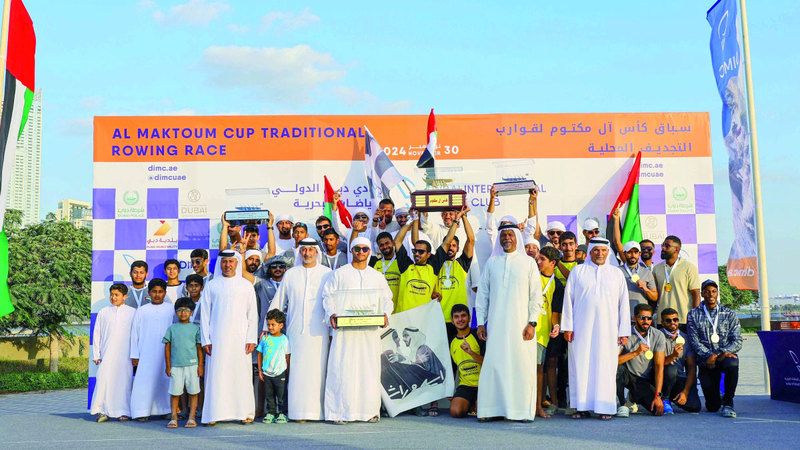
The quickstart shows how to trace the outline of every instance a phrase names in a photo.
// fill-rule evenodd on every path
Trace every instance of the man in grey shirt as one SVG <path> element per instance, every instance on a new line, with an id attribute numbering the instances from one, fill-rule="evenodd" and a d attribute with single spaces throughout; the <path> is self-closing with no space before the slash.
<path id="1" fill-rule="evenodd" d="M 666 338 L 664 387 L 665 403 L 671 401 L 673 405 L 677 405 L 682 409 L 688 412 L 700 412 L 701 404 L 696 384 L 697 374 L 696 357 L 692 349 L 687 335 L 678 329 L 679 319 L 678 312 L 670 307 L 662 311 L 660 316 L 661 330 Z M 670 387 L 667 382 L 674 380 Z"/>
<path id="2" fill-rule="evenodd" d="M 658 293 L 653 273 L 645 265 L 640 262 L 640 246 L 638 242 L 634 241 L 628 241 L 623 248 L 623 254 L 624 262 L 620 267 L 624 274 L 627 284 L 629 294 L 630 306 L 630 310 L 632 314 L 637 304 L 649 304 L 654 307 L 658 297 Z"/>
<path id="3" fill-rule="evenodd" d="M 663 333 L 652 327 L 653 315 L 653 308 L 647 304 L 638 304 L 634 310 L 635 324 L 632 329 L 631 338 L 622 347 L 618 358 L 617 385 L 617 395 L 619 404 L 617 417 L 628 417 L 630 410 L 626 405 L 624 391 L 627 387 L 632 403 L 644 405 L 654 415 L 662 415 L 665 411 L 665 404 L 662 400 L 662 387 L 664 383 L 664 364 L 666 344 L 666 340 Z M 671 407 L 667 406 L 666 413 L 672 413 Z M 672 385 L 674 380 L 667 384 Z"/>

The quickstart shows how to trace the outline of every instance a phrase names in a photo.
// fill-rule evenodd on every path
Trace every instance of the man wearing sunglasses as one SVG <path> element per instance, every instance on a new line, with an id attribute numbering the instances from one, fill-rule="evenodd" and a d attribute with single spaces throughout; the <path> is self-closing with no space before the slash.
<path id="1" fill-rule="evenodd" d="M 652 414 L 660 416 L 665 413 L 670 414 L 672 410 L 668 402 L 662 401 L 662 386 L 667 385 L 671 386 L 675 380 L 664 381 L 664 365 L 666 342 L 664 335 L 652 326 L 653 318 L 653 308 L 647 304 L 638 304 L 634 310 L 635 324 L 632 329 L 631 338 L 622 346 L 618 357 L 617 384 L 617 397 L 619 405 L 616 417 L 628 417 L 631 409 L 626 405 L 625 388 L 629 390 L 629 397 L 632 403 L 644 405 Z"/>
<path id="2" fill-rule="evenodd" d="M 688 336 L 678 329 L 679 320 L 677 311 L 668 307 L 660 315 L 662 330 L 666 338 L 665 363 L 665 382 L 663 391 L 673 403 L 688 412 L 699 412 L 701 408 L 696 383 L 697 374 L 696 357 L 690 345 Z M 675 378 L 672 386 L 667 385 L 667 381 Z"/>
<path id="3" fill-rule="evenodd" d="M 546 240 L 542 241 L 542 245 L 546 245 L 548 242 L 555 247 L 559 248 L 560 241 L 560 237 L 563 233 L 567 231 L 565 226 L 562 222 L 558 221 L 552 221 L 548 222 L 546 232 Z"/>
<path id="4" fill-rule="evenodd" d="M 350 242 L 352 262 L 332 273 L 322 288 L 322 296 L 325 314 L 333 330 L 326 375 L 324 401 L 324 419 L 339 424 L 352 421 L 378 422 L 381 402 L 380 376 L 381 372 L 381 329 L 376 327 L 341 329 L 337 327 L 335 298 L 339 291 L 367 289 L 375 290 L 384 313 L 384 328 L 388 323 L 388 314 L 393 310 L 392 293 L 383 274 L 368 266 L 371 250 L 371 242 L 363 237 L 358 237 Z"/>
<path id="5" fill-rule="evenodd" d="M 394 314 L 420 306 L 434 299 L 440 299 L 441 295 L 434 290 L 438 279 L 437 275 L 446 257 L 446 253 L 438 254 L 433 254 L 431 243 L 427 241 L 419 239 L 419 217 L 413 216 L 395 236 L 395 253 L 400 261 L 408 258 L 403 242 L 410 228 L 412 232 L 411 240 L 415 243 L 412 250 L 413 258 L 413 264 L 409 264 L 405 271 L 401 273 L 397 301 L 395 305 Z M 451 222 L 451 227 L 444 241 L 449 245 L 455 235 L 457 226 L 457 221 L 455 217 Z"/>
<path id="6" fill-rule="evenodd" d="M 640 242 L 641 255 L 640 256 L 641 262 L 647 269 L 652 271 L 653 265 L 652 259 L 654 254 L 655 246 L 654 242 L 648 239 L 645 239 Z"/>
<path id="7" fill-rule="evenodd" d="M 591 239 L 600 235 L 600 228 L 599 221 L 595 218 L 591 217 L 584 220 L 582 229 L 582 233 L 585 240 L 585 244 L 589 245 L 588 244 Z"/>
<path id="8" fill-rule="evenodd" d="M 211 279 L 213 275 L 209 273 L 208 268 L 209 257 L 208 250 L 204 249 L 193 249 L 190 255 L 190 262 L 194 273 L 202 277 L 205 284 Z"/>

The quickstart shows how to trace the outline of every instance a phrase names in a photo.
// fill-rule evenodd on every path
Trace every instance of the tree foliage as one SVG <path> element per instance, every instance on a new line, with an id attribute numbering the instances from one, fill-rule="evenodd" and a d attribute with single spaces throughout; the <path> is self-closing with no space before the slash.
<path id="1" fill-rule="evenodd" d="M 736 309 L 753 304 L 755 302 L 759 299 L 758 291 L 752 291 L 740 290 L 730 285 L 727 276 L 727 265 L 718 266 L 719 282 L 719 301 L 732 309 Z"/>
<path id="2" fill-rule="evenodd" d="M 85 321 L 90 310 L 91 276 L 91 230 L 76 227 L 68 221 L 49 220 L 21 228 L 13 210 L 9 210 L 6 215 L 5 226 L 9 241 L 9 283 L 12 301 L 15 307 L 14 313 L 0 319 L 0 333 L 10 333 L 21 328 L 37 335 L 47 335 L 56 339 L 55 346 L 62 336 L 71 336 L 68 326 L 73 323 Z"/>

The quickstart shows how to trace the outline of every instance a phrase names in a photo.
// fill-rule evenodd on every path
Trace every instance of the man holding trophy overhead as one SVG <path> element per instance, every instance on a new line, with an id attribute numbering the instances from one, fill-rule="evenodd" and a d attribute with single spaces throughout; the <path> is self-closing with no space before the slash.
<path id="1" fill-rule="evenodd" d="M 372 244 L 367 238 L 359 237 L 350 241 L 351 263 L 340 268 L 332 274 L 323 288 L 323 301 L 326 319 L 334 329 L 329 353 L 324 402 L 325 420 L 339 424 L 352 421 L 378 422 L 381 402 L 380 367 L 381 346 L 379 326 L 385 327 L 388 323 L 387 313 L 393 310 L 392 293 L 383 275 L 368 265 Z M 374 302 L 364 319 L 370 319 L 382 314 L 382 324 L 352 327 L 345 327 L 345 321 L 339 319 L 354 319 L 343 315 L 347 301 L 353 298 L 363 299 L 367 298 Z"/>

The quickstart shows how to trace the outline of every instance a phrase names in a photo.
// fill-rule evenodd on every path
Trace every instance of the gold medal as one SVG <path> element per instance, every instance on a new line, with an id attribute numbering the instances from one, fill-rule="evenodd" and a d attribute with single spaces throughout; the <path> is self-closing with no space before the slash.
<path id="1" fill-rule="evenodd" d="M 671 292 L 672 288 L 672 287 L 671 283 L 668 282 L 664 284 L 664 291 L 667 292 Z"/>
<path id="2" fill-rule="evenodd" d="M 719 343 L 720 339 L 719 335 L 717 333 L 713 333 L 710 338 L 711 342 L 715 344 Z"/>
<path id="3" fill-rule="evenodd" d="M 651 350 L 647 350 L 644 355 L 647 360 L 651 360 L 652 359 L 654 355 L 652 351 Z"/>
<path id="4" fill-rule="evenodd" d="M 675 343 L 678 345 L 682 345 L 685 343 L 685 339 L 681 336 L 680 335 L 675 339 Z"/>
<path id="5" fill-rule="evenodd" d="M 640 278 L 638 274 L 632 274 L 630 278 L 633 283 L 639 282 Z"/>

